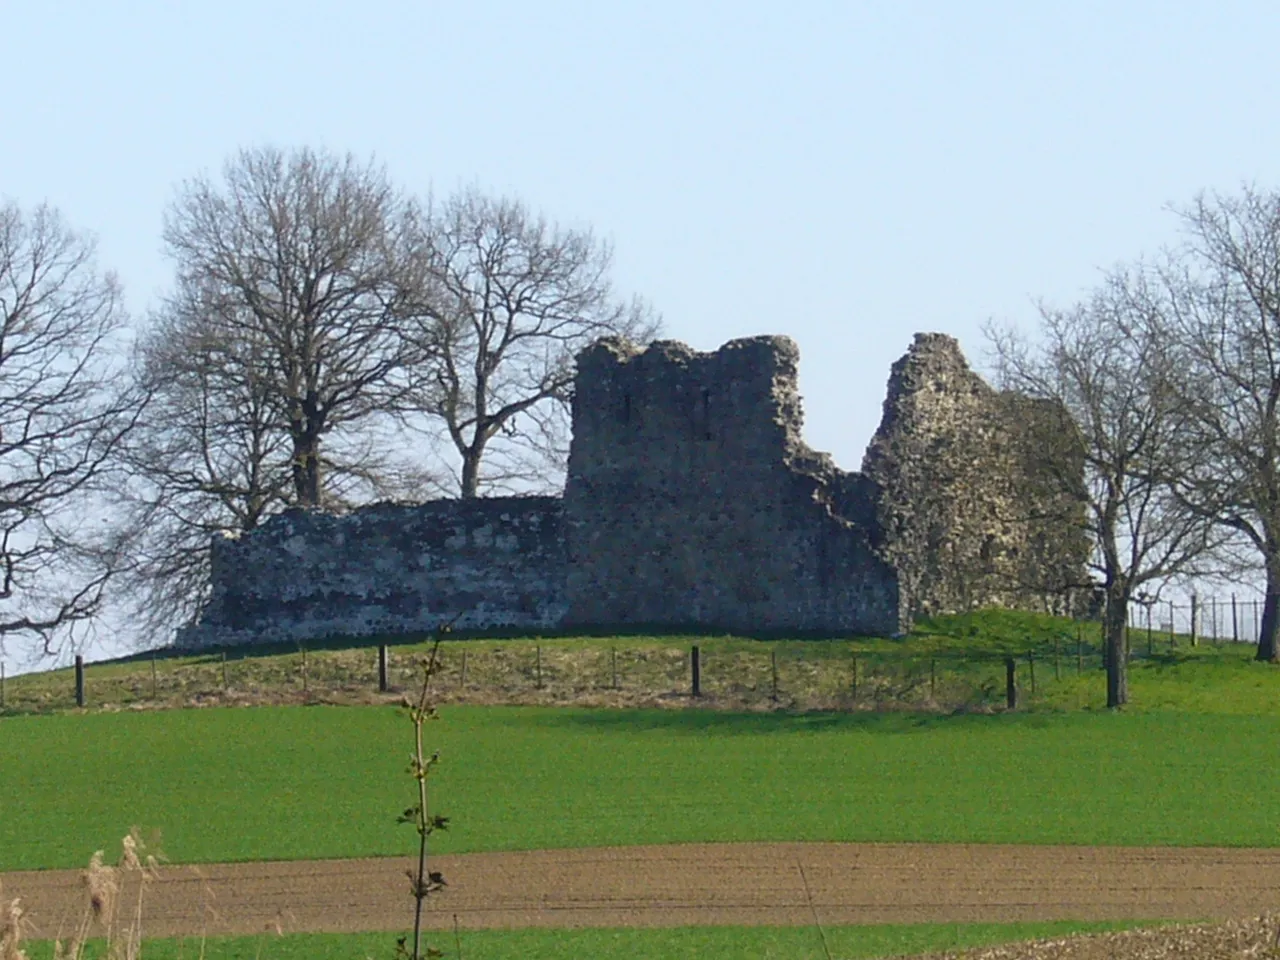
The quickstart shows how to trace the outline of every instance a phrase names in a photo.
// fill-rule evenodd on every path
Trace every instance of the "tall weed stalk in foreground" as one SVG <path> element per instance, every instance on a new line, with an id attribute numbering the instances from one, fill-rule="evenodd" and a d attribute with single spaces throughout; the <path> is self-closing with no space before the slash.
<path id="1" fill-rule="evenodd" d="M 443 953 L 434 947 L 422 945 L 422 916 L 427 896 L 445 887 L 445 881 L 441 873 L 429 870 L 427 861 L 429 836 L 436 831 L 447 829 L 448 818 L 431 812 L 428 803 L 428 778 L 439 762 L 439 752 L 432 752 L 428 757 L 424 745 L 424 729 L 426 722 L 438 720 L 438 712 L 431 701 L 430 686 L 432 678 L 440 669 L 439 650 L 441 639 L 438 635 L 428 655 L 420 661 L 420 687 L 416 698 L 405 697 L 404 704 L 414 729 L 414 750 L 410 760 L 409 771 L 417 786 L 417 802 L 402 813 L 397 821 L 413 824 L 419 836 L 417 869 L 408 872 L 415 903 L 412 949 L 403 937 L 398 941 L 397 956 L 418 960 L 443 957 Z"/>

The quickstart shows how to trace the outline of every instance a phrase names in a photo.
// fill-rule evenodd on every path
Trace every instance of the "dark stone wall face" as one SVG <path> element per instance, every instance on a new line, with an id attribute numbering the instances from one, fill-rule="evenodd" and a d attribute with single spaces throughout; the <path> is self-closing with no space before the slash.
<path id="1" fill-rule="evenodd" d="M 360 636 L 428 632 L 453 621 L 458 630 L 507 627 L 532 630 L 556 627 L 565 613 L 562 502 L 559 498 L 533 497 L 435 501 L 416 505 L 375 504 L 342 516 L 304 510 L 287 510 L 242 539 L 214 539 L 212 563 L 213 595 L 198 625 L 179 634 L 177 645 L 189 647 L 314 639 L 332 635 Z"/>
<path id="2" fill-rule="evenodd" d="M 1063 477 L 1083 476 L 1083 460 L 1071 443 L 1061 441 L 1073 428 L 1061 408 L 994 390 L 969 368 L 954 338 L 939 334 L 918 334 L 910 350 L 892 368 L 882 422 L 864 458 L 863 472 L 882 489 L 878 512 L 884 556 L 898 569 L 905 613 L 911 617 L 992 605 L 1059 611 L 1066 610 L 1083 579 L 1088 550 L 1078 501 L 1064 493 Z M 1055 444 L 1042 442 L 1051 433 L 1059 439 Z"/>
<path id="3" fill-rule="evenodd" d="M 569 564 L 566 625 L 683 626 L 751 632 L 789 630 L 829 633 L 894 633 L 901 627 L 896 576 L 875 551 L 875 488 L 864 479 L 838 470 L 827 455 L 811 451 L 801 442 L 801 405 L 796 387 L 797 347 L 788 337 L 760 337 L 731 341 L 715 353 L 701 353 L 675 342 L 656 342 L 643 351 L 618 341 L 602 341 L 580 355 L 574 402 L 574 429 L 565 498 Z"/>

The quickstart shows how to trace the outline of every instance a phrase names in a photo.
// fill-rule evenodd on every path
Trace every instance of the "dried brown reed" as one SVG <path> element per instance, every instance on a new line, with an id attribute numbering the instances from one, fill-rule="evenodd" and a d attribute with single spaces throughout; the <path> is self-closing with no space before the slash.
<path id="1" fill-rule="evenodd" d="M 20 944 L 26 925 L 20 898 L 6 899 L 0 886 L 0 960 L 27 960 L 27 955 L 21 948 Z"/>
<path id="2" fill-rule="evenodd" d="M 135 832 L 122 839 L 122 854 L 116 866 L 105 863 L 103 850 L 95 852 L 81 878 L 84 895 L 84 905 L 71 937 L 65 943 L 60 936 L 54 941 L 54 960 L 83 960 L 86 944 L 91 937 L 102 937 L 106 940 L 105 957 L 109 960 L 140 960 L 142 949 L 143 907 L 146 888 L 159 877 L 158 859 L 153 855 L 144 855 L 145 845 Z M 0 960 L 17 960 L 23 956 L 20 952 L 12 957 L 0 951 Z"/>

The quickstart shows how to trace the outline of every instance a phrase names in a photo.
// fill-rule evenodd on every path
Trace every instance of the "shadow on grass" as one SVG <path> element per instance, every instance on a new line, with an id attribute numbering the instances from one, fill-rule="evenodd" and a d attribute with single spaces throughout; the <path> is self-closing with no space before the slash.
<path id="1" fill-rule="evenodd" d="M 545 728 L 637 733 L 651 731 L 696 735 L 737 736 L 846 732 L 873 735 L 894 735 L 980 729 L 1007 730 L 1011 724 L 1026 729 L 1052 726 L 1067 715 L 1060 713 L 964 713 L 950 714 L 898 711 L 811 712 L 807 713 L 761 712 L 730 712 L 695 709 L 657 709 L 629 710 L 607 709 L 561 709 L 553 711 L 535 709 L 520 718 L 523 724 Z"/>

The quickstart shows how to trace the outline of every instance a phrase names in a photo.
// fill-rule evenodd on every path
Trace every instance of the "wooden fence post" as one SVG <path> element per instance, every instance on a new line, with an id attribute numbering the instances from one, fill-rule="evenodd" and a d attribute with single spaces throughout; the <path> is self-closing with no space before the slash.
<path id="1" fill-rule="evenodd" d="M 1170 645 L 1170 650 L 1174 649 L 1176 645 L 1175 607 L 1174 603 L 1171 599 L 1169 602 L 1170 618 L 1170 635 L 1169 639 Z"/>
<path id="2" fill-rule="evenodd" d="M 771 700 L 776 703 L 778 699 L 778 671 L 777 664 L 776 649 L 771 649 L 771 687 L 772 685 Z"/>
<path id="3" fill-rule="evenodd" d="M 378 676 L 379 692 L 386 693 L 389 687 L 388 680 L 388 648 L 386 644 L 380 644 L 378 650 Z"/>
<path id="4" fill-rule="evenodd" d="M 1148 603 L 1146 607 L 1148 650 L 1148 657 L 1151 658 L 1154 653 L 1154 642 L 1153 629 L 1152 612 L 1153 604 Z"/>
<path id="5" fill-rule="evenodd" d="M 700 656 L 700 651 L 698 646 L 694 645 L 691 649 L 691 665 L 692 697 L 701 697 Z"/>
<path id="6" fill-rule="evenodd" d="M 85 691 L 84 668 L 83 656 L 79 654 L 75 655 L 75 698 L 77 707 L 84 707 L 85 703 Z"/>
<path id="7" fill-rule="evenodd" d="M 1233 643 L 1239 643 L 1238 613 L 1237 612 L 1237 600 L 1236 595 L 1232 592 L 1231 599 L 1232 625 L 1232 635 Z"/>
<path id="8" fill-rule="evenodd" d="M 1015 709 L 1017 704 L 1016 675 L 1016 664 L 1013 657 L 1005 657 L 1006 679 L 1006 698 L 1007 708 L 1011 710 Z"/>
<path id="9" fill-rule="evenodd" d="M 467 682 L 468 660 L 468 653 L 465 648 L 462 653 L 461 671 L 460 686 L 465 689 Z"/>
<path id="10" fill-rule="evenodd" d="M 615 691 L 619 689 L 618 681 L 617 662 L 617 652 L 616 647 L 610 647 L 611 672 L 612 688 Z"/>
<path id="11" fill-rule="evenodd" d="M 1198 646 L 1197 633 L 1197 617 L 1198 599 L 1196 595 L 1192 594 L 1190 598 L 1190 645 L 1194 647 Z"/>
<path id="12" fill-rule="evenodd" d="M 536 688 L 541 689 L 543 686 L 541 649 L 539 644 L 535 649 L 536 656 L 535 671 L 535 676 Z"/>

